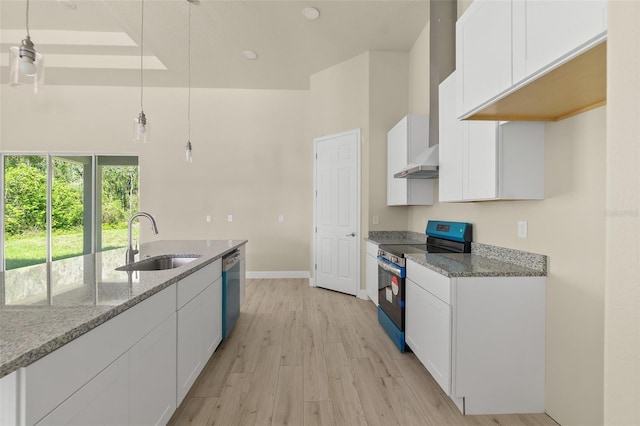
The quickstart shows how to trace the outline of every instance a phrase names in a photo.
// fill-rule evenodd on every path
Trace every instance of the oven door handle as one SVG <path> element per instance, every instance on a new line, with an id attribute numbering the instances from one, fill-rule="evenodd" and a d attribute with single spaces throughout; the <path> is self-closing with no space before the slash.
<path id="1" fill-rule="evenodd" d="M 396 276 L 400 278 L 404 278 L 405 276 L 405 268 L 396 265 L 387 261 L 380 257 L 378 259 L 378 266 L 386 271 L 391 273 Z"/>

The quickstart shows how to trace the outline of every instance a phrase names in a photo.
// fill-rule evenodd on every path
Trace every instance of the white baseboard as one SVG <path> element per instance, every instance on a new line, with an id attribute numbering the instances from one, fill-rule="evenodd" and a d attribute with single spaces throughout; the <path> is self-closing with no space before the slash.
<path id="1" fill-rule="evenodd" d="M 309 271 L 246 271 L 246 279 L 284 279 L 288 278 L 307 279 L 311 277 Z"/>

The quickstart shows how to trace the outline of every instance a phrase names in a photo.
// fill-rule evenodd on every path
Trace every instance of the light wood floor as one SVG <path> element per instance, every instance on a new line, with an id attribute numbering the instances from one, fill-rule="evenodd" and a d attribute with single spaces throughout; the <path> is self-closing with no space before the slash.
<path id="1" fill-rule="evenodd" d="M 216 351 L 189 393 L 170 421 L 171 425 L 400 425 L 557 425 L 551 418 L 543 414 L 475 416 L 463 416 L 439 387 L 412 353 L 400 354 L 378 324 L 375 306 L 371 302 L 323 289 L 310 287 L 307 280 L 247 280 L 247 298 L 240 317 L 231 335 Z"/>

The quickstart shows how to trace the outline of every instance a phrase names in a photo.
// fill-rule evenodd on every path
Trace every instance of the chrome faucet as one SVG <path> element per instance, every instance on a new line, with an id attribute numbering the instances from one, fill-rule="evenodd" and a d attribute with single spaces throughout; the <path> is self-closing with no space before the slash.
<path id="1" fill-rule="evenodd" d="M 145 217 L 150 220 L 152 226 L 152 230 L 153 234 L 158 234 L 157 224 L 153 216 L 148 213 L 144 212 L 138 212 L 131 217 L 128 224 L 128 248 L 126 254 L 126 264 L 133 263 L 135 258 L 135 254 L 139 253 L 137 242 L 135 248 L 133 247 L 132 236 L 132 227 L 134 219 L 138 217 Z"/>

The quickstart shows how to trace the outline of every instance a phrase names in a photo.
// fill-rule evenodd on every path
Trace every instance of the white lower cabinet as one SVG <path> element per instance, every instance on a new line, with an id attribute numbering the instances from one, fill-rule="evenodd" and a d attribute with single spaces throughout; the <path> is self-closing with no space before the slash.
<path id="1" fill-rule="evenodd" d="M 118 315 L 26 367 L 21 368 L 0 380 L 0 424 L 31 425 L 149 425 L 166 424 L 211 356 L 222 340 L 222 288 L 221 261 L 217 260 Z"/>
<path id="2" fill-rule="evenodd" d="M 366 291 L 369 298 L 377 307 L 378 303 L 378 262 L 377 260 L 378 244 L 367 240 L 366 245 L 366 250 L 367 254 L 366 259 Z"/>
<path id="3" fill-rule="evenodd" d="M 178 310 L 177 317 L 178 349 L 177 354 L 177 404 L 180 404 L 204 367 L 208 360 L 222 340 L 222 286 L 221 279 L 218 279 Z"/>
<path id="4" fill-rule="evenodd" d="M 451 329 L 452 317 L 451 306 L 436 297 L 410 280 L 406 280 L 406 300 L 405 339 L 417 357 L 445 392 L 449 395 L 451 388 Z"/>
<path id="5" fill-rule="evenodd" d="M 125 425 L 130 423 L 128 418 L 129 410 L 129 352 L 121 356 L 40 421 L 38 425 L 64 426 L 69 425 L 85 426 L 94 425 Z"/>
<path id="6" fill-rule="evenodd" d="M 222 280 L 218 279 L 203 292 L 203 332 L 205 364 L 208 361 L 222 340 Z"/>
<path id="7" fill-rule="evenodd" d="M 464 414 L 543 413 L 545 408 L 545 277 L 464 277 L 448 278 L 408 259 L 406 289 L 406 323 L 405 338 L 408 345 L 443 390 Z"/>
<path id="8" fill-rule="evenodd" d="M 181 403 L 200 372 L 204 366 L 204 342 L 202 338 L 201 324 L 202 322 L 202 304 L 200 299 L 196 297 L 177 312 L 178 351 L 177 356 L 177 405 Z"/>
<path id="9" fill-rule="evenodd" d="M 176 391 L 175 387 L 176 379 L 176 314 L 174 313 L 155 329 L 134 346 L 129 352 L 130 366 L 130 409 L 129 424 L 136 425 L 150 425 L 167 424 L 176 408 Z"/>

